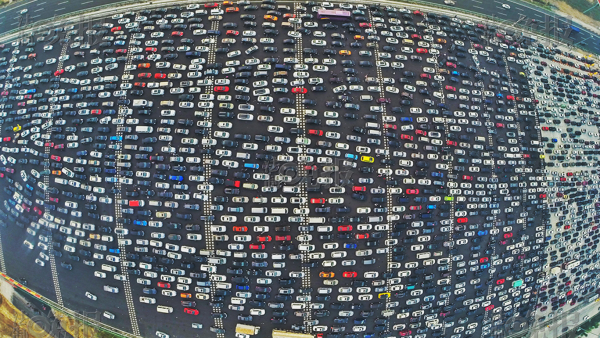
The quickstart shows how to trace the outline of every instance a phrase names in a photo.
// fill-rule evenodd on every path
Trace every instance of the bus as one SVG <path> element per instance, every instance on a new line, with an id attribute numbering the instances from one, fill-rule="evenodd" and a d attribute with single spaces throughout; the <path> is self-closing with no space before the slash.
<path id="1" fill-rule="evenodd" d="M 319 10 L 318 11 L 317 18 L 321 20 L 340 21 L 347 21 L 351 20 L 351 14 L 349 11 L 339 10 L 327 10 L 321 9 Z"/>

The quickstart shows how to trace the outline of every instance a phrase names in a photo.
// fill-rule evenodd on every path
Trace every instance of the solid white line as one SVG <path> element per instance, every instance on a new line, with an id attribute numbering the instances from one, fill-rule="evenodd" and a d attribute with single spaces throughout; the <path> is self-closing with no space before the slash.
<path id="1" fill-rule="evenodd" d="M 80 4 L 86 4 L 94 2 L 92 1 L 94 0 L 90 1 L 83 2 Z"/>
<path id="2" fill-rule="evenodd" d="M 481 9 L 485 9 L 484 8 L 479 6 L 473 5 L 473 7 Z"/>
<path id="3" fill-rule="evenodd" d="M 57 5 L 59 5 L 64 4 L 70 2 L 68 0 L 63 2 L 57 3 Z"/>
<path id="4" fill-rule="evenodd" d="M 44 10 L 44 8 L 40 8 L 36 10 L 33 11 L 36 12 Z"/>
<path id="5" fill-rule="evenodd" d="M 54 11 L 58 11 L 66 9 L 64 8 L 60 8 L 58 9 L 57 9 Z"/>
<path id="6" fill-rule="evenodd" d="M 35 18 L 40 16 L 42 15 L 35 15 L 37 16 L 33 16 L 30 18 Z"/>
<path id="7" fill-rule="evenodd" d="M 44 4 L 47 2 L 43 1 L 45 2 L 38 3 L 37 6 L 39 6 Z"/>

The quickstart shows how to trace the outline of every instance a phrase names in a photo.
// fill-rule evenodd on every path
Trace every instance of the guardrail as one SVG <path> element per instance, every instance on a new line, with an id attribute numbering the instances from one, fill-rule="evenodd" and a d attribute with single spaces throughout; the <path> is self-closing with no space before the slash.
<path id="1" fill-rule="evenodd" d="M 3 273 L 0 272 L 0 276 L 15 288 L 18 288 L 28 293 L 44 304 L 65 314 L 70 317 L 79 321 L 86 325 L 91 326 L 95 328 L 123 338 L 142 338 L 140 337 L 95 320 L 85 316 L 70 309 L 66 308 L 34 291 L 20 283 L 16 280 Z"/>

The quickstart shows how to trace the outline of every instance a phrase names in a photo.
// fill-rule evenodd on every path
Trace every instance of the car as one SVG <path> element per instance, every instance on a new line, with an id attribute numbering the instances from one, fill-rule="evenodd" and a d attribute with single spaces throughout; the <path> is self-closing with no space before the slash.
<path id="1" fill-rule="evenodd" d="M 343 272 L 342 276 L 345 278 L 356 278 L 358 276 L 357 272 L 353 272 L 348 271 L 344 272 Z"/>

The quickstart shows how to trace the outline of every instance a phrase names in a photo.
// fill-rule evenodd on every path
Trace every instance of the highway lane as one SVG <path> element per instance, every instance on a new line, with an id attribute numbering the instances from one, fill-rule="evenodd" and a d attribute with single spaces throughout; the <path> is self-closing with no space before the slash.
<path id="1" fill-rule="evenodd" d="M 8 31 L 23 25 L 50 18 L 57 15 L 62 15 L 67 13 L 109 4 L 117 2 L 110 0 L 90 0 L 81 2 L 69 0 L 35 0 L 22 3 L 18 2 L 0 11 L 0 31 Z M 563 29 L 572 22 L 567 18 L 558 16 L 544 9 L 515 0 L 498 1 L 494 0 L 491 7 L 481 0 L 468 0 L 457 2 L 456 7 L 507 20 L 524 24 L 530 24 L 532 18 L 539 22 L 534 28 L 542 30 L 551 35 L 555 34 L 554 30 L 550 28 L 554 21 L 558 21 Z M 566 28 L 563 33 L 555 32 L 558 36 L 571 39 L 574 44 L 584 46 L 600 54 L 600 38 L 592 32 L 581 27 L 580 33 L 574 32 L 567 36 L 569 32 Z M 444 5 L 444 0 L 430 0 L 439 5 Z M 18 13 L 24 9 L 30 10 L 24 16 Z M 510 4 L 510 10 L 502 7 L 503 3 Z M 544 22 L 548 22 L 548 26 L 541 27 Z M 446 6 L 450 9 L 454 6 Z"/>

